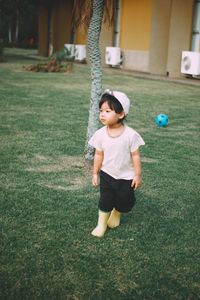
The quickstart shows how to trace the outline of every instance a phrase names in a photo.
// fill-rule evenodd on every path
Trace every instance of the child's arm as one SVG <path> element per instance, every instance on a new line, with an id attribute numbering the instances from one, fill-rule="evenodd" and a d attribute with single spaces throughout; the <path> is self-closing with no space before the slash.
<path id="1" fill-rule="evenodd" d="M 101 168 L 103 160 L 103 151 L 96 150 L 95 152 L 94 159 L 93 173 L 92 182 L 93 186 L 98 186 L 99 184 L 99 172 Z"/>
<path id="2" fill-rule="evenodd" d="M 133 179 L 132 184 L 131 186 L 134 187 L 135 191 L 138 187 L 140 187 L 142 183 L 141 172 L 141 164 L 140 153 L 138 149 L 137 150 L 131 153 L 133 166 L 135 171 L 135 175 Z"/>

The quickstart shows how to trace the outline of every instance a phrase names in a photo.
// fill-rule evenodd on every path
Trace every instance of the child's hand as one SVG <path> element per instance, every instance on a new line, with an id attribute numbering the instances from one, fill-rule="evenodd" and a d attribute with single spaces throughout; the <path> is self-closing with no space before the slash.
<path id="1" fill-rule="evenodd" d="M 97 174 L 93 174 L 92 181 L 92 185 L 95 187 L 99 185 L 99 175 Z"/>
<path id="2" fill-rule="evenodd" d="M 135 190 L 141 186 L 142 184 L 142 180 L 140 175 L 136 175 L 133 180 L 131 186 L 131 187 L 135 188 L 133 189 Z"/>

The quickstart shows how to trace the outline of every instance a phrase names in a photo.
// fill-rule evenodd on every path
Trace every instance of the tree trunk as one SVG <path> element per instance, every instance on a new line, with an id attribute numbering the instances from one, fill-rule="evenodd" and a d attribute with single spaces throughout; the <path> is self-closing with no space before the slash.
<path id="1" fill-rule="evenodd" d="M 12 25 L 10 20 L 9 19 L 8 33 L 8 39 L 10 45 L 12 42 Z"/>
<path id="2" fill-rule="evenodd" d="M 16 13 L 16 18 L 15 33 L 15 43 L 18 43 L 19 37 L 19 11 L 17 8 Z"/>
<path id="3" fill-rule="evenodd" d="M 100 52 L 99 45 L 99 39 L 100 35 L 103 16 L 104 6 L 104 0 L 93 0 L 93 11 L 88 30 L 88 47 L 91 69 L 91 91 L 90 106 L 88 124 L 87 131 L 87 135 L 85 147 L 85 157 L 86 161 L 92 161 L 94 154 L 94 149 L 88 145 L 88 142 L 91 137 L 98 128 L 99 122 L 99 108 L 98 106 L 102 91 L 102 72 Z"/>
<path id="4" fill-rule="evenodd" d="M 52 3 L 50 3 L 48 13 L 48 56 L 52 56 L 53 52 L 54 52 L 53 43 L 53 8 Z"/>

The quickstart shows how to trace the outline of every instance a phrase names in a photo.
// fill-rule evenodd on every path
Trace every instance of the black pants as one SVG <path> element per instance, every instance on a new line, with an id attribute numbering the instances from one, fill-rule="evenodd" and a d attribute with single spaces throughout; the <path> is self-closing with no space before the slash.
<path id="1" fill-rule="evenodd" d="M 116 179 L 112 177 L 106 173 L 102 171 L 100 171 L 100 192 L 99 209 L 102 211 L 107 212 L 111 212 L 114 208 L 118 211 L 122 213 L 129 212 L 133 207 L 136 201 L 133 187 L 131 187 L 132 180 Z"/>

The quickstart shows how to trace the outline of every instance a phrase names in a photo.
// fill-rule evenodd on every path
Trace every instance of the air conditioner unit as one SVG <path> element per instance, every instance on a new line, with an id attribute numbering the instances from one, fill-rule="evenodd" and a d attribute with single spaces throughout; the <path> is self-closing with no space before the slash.
<path id="1" fill-rule="evenodd" d="M 187 51 L 183 51 L 182 54 L 181 69 L 181 73 L 185 74 L 196 75 L 200 75 L 200 52 Z"/>
<path id="2" fill-rule="evenodd" d="M 74 58 L 75 56 L 75 45 L 73 44 L 64 44 L 64 48 L 68 50 L 67 51 L 70 53 L 67 53 L 70 58 Z"/>
<path id="3" fill-rule="evenodd" d="M 121 56 L 121 51 L 119 47 L 106 47 L 105 58 L 105 63 L 112 66 L 116 66 L 120 65 L 121 61 L 122 61 Z"/>
<path id="4" fill-rule="evenodd" d="M 76 61 L 80 61 L 80 62 L 85 60 L 86 58 L 86 45 L 76 45 L 75 48 L 75 59 Z"/>

